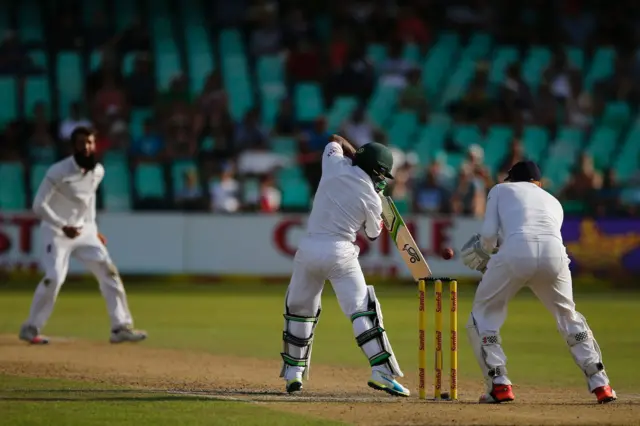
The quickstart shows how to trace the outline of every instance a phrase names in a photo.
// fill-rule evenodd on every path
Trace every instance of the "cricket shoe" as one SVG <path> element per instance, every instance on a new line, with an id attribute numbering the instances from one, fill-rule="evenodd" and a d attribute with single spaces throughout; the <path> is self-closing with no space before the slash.
<path id="1" fill-rule="evenodd" d="M 287 393 L 292 394 L 301 391 L 303 387 L 302 379 L 297 377 L 286 381 L 286 389 Z"/>
<path id="2" fill-rule="evenodd" d="M 368 382 L 368 386 L 374 389 L 384 391 L 391 395 L 396 396 L 401 396 L 406 397 L 410 396 L 410 391 L 395 380 L 393 376 L 384 373 L 378 370 L 374 370 Z"/>
<path id="3" fill-rule="evenodd" d="M 617 398 L 616 392 L 612 389 L 610 385 L 607 385 L 596 388 L 593 392 L 596 396 L 599 404 L 604 404 L 615 401 Z"/>
<path id="4" fill-rule="evenodd" d="M 479 403 L 484 404 L 497 404 L 505 402 L 510 402 L 515 400 L 515 396 L 512 390 L 512 385 L 498 384 L 493 383 L 493 387 L 491 392 L 481 395 L 479 399 Z"/>
<path id="5" fill-rule="evenodd" d="M 147 333 L 144 331 L 134 329 L 129 326 L 124 326 L 112 330 L 110 338 L 110 343 L 135 342 L 141 341 L 147 339 Z"/>
<path id="6" fill-rule="evenodd" d="M 22 340 L 27 342 L 31 344 L 37 344 L 41 345 L 50 343 L 48 337 L 39 334 L 37 328 L 33 326 L 29 325 L 23 325 L 20 330 L 19 337 Z"/>

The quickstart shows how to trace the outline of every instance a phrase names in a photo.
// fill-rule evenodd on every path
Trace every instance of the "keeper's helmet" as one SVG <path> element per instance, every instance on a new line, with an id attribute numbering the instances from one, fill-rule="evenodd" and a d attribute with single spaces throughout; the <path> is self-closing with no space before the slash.
<path id="1" fill-rule="evenodd" d="M 356 150 L 353 160 L 353 165 L 357 166 L 370 176 L 377 192 L 383 191 L 386 187 L 387 183 L 386 178 L 393 179 L 391 172 L 393 165 L 393 156 L 391 151 L 384 145 L 377 143 L 369 143 Z"/>

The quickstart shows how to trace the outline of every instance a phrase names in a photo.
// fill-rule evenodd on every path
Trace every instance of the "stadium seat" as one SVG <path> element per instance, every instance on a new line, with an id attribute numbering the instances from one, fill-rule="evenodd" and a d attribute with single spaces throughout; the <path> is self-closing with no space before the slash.
<path id="1" fill-rule="evenodd" d="M 372 62 L 375 69 L 379 71 L 381 65 L 387 57 L 387 51 L 385 46 L 381 44 L 370 44 L 367 48 L 367 55 L 368 59 Z"/>
<path id="2" fill-rule="evenodd" d="M 22 0 L 17 3 L 18 7 L 18 28 L 21 40 L 26 43 L 31 43 L 33 42 L 40 43 L 44 42 L 44 32 L 41 17 L 39 2 L 36 0 Z"/>
<path id="3" fill-rule="evenodd" d="M 452 117 L 447 114 L 441 113 L 432 113 L 429 117 L 429 123 L 432 124 L 443 126 L 449 128 L 453 122 L 453 121 Z"/>
<path id="4" fill-rule="evenodd" d="M 302 179 L 297 179 L 293 180 L 288 180 L 282 183 L 282 197 L 281 204 L 284 209 L 295 210 L 308 210 L 311 202 L 311 192 L 308 183 Z"/>
<path id="5" fill-rule="evenodd" d="M 127 211 L 131 209 L 131 198 L 130 173 L 126 156 L 119 153 L 110 152 L 104 157 L 103 162 L 106 172 L 102 183 L 104 206 L 107 211 Z"/>
<path id="6" fill-rule="evenodd" d="M 508 151 L 509 145 L 513 137 L 513 131 L 510 127 L 500 126 L 491 126 L 487 135 L 484 146 L 484 161 L 491 171 L 495 173 L 504 159 Z"/>
<path id="7" fill-rule="evenodd" d="M 390 127 L 388 132 L 389 142 L 389 146 L 394 146 L 402 150 L 406 150 L 410 148 L 414 141 L 414 137 L 416 133 L 418 124 L 417 114 L 413 112 L 398 112 L 392 117 Z"/>
<path id="8" fill-rule="evenodd" d="M 280 168 L 276 173 L 276 177 L 279 185 L 284 185 L 287 181 L 303 180 L 304 178 L 303 172 L 301 167 L 296 165 Z"/>
<path id="9" fill-rule="evenodd" d="M 18 211 L 26 209 L 26 194 L 24 182 L 24 168 L 21 162 L 2 162 L 0 165 L 0 182 L 11 182 L 11 184 L 3 184 L 3 188 L 0 192 L 0 210 L 5 211 Z"/>
<path id="10" fill-rule="evenodd" d="M 415 65 L 419 64 L 421 57 L 420 47 L 414 43 L 407 43 L 403 50 L 402 57 L 407 61 Z"/>
<path id="11" fill-rule="evenodd" d="M 44 76 L 34 76 L 30 77 L 27 77 L 25 84 L 25 111 L 27 115 L 31 114 L 37 102 L 44 102 L 49 107 L 51 100 L 51 95 L 49 85 L 48 77 Z"/>
<path id="12" fill-rule="evenodd" d="M 81 2 L 82 8 L 82 14 L 83 24 L 86 26 L 91 26 L 94 20 L 94 16 L 99 12 L 104 12 L 105 6 L 103 0 L 86 0 Z"/>
<path id="13" fill-rule="evenodd" d="M 546 151 L 549 140 L 549 136 L 548 132 L 545 128 L 537 126 L 526 126 L 523 132 L 522 142 L 526 156 L 533 161 L 540 162 L 542 158 L 542 154 Z"/>
<path id="14" fill-rule="evenodd" d="M 491 51 L 492 40 L 490 35 L 482 32 L 477 32 L 472 35 L 462 53 L 462 58 L 465 60 L 477 61 L 487 58 Z"/>
<path id="15" fill-rule="evenodd" d="M 463 149 L 466 149 L 470 146 L 474 144 L 482 145 L 483 138 L 478 127 L 475 125 L 456 125 L 453 130 L 453 140 L 456 145 Z"/>
<path id="16" fill-rule="evenodd" d="M 295 86 L 293 97 L 296 117 L 300 121 L 311 121 L 324 113 L 322 90 L 319 84 L 315 83 L 299 83 Z"/>
<path id="17" fill-rule="evenodd" d="M 271 146 L 274 153 L 289 156 L 295 156 L 298 151 L 297 141 L 291 137 L 276 137 L 271 140 Z"/>
<path id="18" fill-rule="evenodd" d="M 174 77 L 182 72 L 179 55 L 177 48 L 169 46 L 169 42 L 164 48 L 170 51 L 156 53 L 155 68 L 156 83 L 158 90 L 165 91 L 169 88 L 171 81 Z"/>
<path id="19" fill-rule="evenodd" d="M 581 129 L 577 128 L 569 127 L 564 127 L 559 130 L 556 140 L 556 145 L 561 147 L 565 146 L 572 149 L 572 154 L 577 155 L 579 151 L 582 147 L 584 139 L 584 133 Z M 568 152 L 563 152 L 564 155 Z"/>
<path id="20" fill-rule="evenodd" d="M 2 93 L 2 102 L 0 102 L 0 126 L 1 126 L 14 119 L 17 117 L 17 104 L 18 100 L 17 89 L 15 78 L 12 77 L 0 76 L 0 93 Z"/>
<path id="21" fill-rule="evenodd" d="M 344 121 L 350 116 L 357 106 L 358 102 L 357 98 L 349 96 L 340 96 L 335 99 L 332 106 L 327 115 L 327 128 L 331 131 L 337 131 Z"/>
<path id="22" fill-rule="evenodd" d="M 122 70 L 124 75 L 127 76 L 131 74 L 134 70 L 136 57 L 140 52 L 130 52 L 126 53 L 122 62 Z"/>
<path id="23" fill-rule="evenodd" d="M 221 37 L 220 44 L 220 50 L 234 51 L 238 53 L 221 54 L 221 71 L 230 104 L 230 113 L 235 120 L 241 120 L 249 109 L 254 106 L 253 92 L 247 57 L 244 53 L 242 45 L 238 46 L 233 45 L 236 42 L 228 41 L 236 38 L 229 36 L 227 39 L 227 46 L 223 45 Z"/>
<path id="24" fill-rule="evenodd" d="M 640 170 L 640 143 L 637 142 L 640 140 L 640 126 L 636 126 L 629 132 L 623 145 L 613 164 L 613 166 L 619 179 L 623 181 L 628 179 Z"/>
<path id="25" fill-rule="evenodd" d="M 571 65 L 581 71 L 585 68 L 585 61 L 584 54 L 583 50 L 577 47 L 570 46 L 566 48 L 567 59 Z"/>
<path id="26" fill-rule="evenodd" d="M 526 59 L 523 64 L 522 71 L 523 79 L 527 82 L 534 93 L 536 92 L 540 84 L 544 72 L 551 61 L 552 55 L 551 50 L 543 46 L 534 46 L 529 49 Z"/>
<path id="27" fill-rule="evenodd" d="M 397 104 L 398 95 L 398 91 L 396 88 L 380 85 L 378 85 L 369 100 L 367 111 L 367 117 L 380 127 L 385 127 L 387 121 L 395 109 Z"/>
<path id="28" fill-rule="evenodd" d="M 418 132 L 418 141 L 413 150 L 418 154 L 421 162 L 425 163 L 433 160 L 435 156 L 436 152 L 440 151 L 444 149 L 445 140 L 449 130 L 449 126 L 438 123 L 431 123 L 422 127 Z"/>
<path id="29" fill-rule="evenodd" d="M 143 108 L 136 108 L 131 111 L 130 131 L 133 139 L 138 139 L 143 135 L 144 129 L 144 124 L 145 120 L 153 117 L 153 112 L 151 109 Z"/>
<path id="30" fill-rule="evenodd" d="M 59 96 L 58 103 L 58 113 L 64 116 L 68 113 L 71 103 L 81 100 L 83 96 L 83 89 L 84 79 L 82 75 L 81 57 L 78 53 L 72 52 L 63 52 L 58 54 L 56 70 L 56 79 Z"/>
<path id="31" fill-rule="evenodd" d="M 204 152 L 212 152 L 215 148 L 215 139 L 211 136 L 207 136 L 201 141 L 200 146 L 200 150 Z"/>
<path id="32" fill-rule="evenodd" d="M 476 61 L 472 59 L 463 56 L 462 60 L 457 63 L 455 70 L 449 70 L 450 74 L 450 77 L 444 86 L 444 89 L 440 101 L 436 106 L 440 111 L 444 110 L 448 105 L 462 98 L 464 94 L 475 74 Z"/>
<path id="33" fill-rule="evenodd" d="M 589 70 L 585 78 L 585 89 L 591 89 L 596 82 L 602 79 L 609 77 L 613 74 L 616 55 L 616 50 L 612 47 L 601 47 L 596 50 Z"/>
<path id="34" fill-rule="evenodd" d="M 50 68 L 49 67 L 47 56 L 47 53 L 43 50 L 35 50 L 29 52 L 29 56 L 34 65 L 43 70 L 46 71 Z"/>
<path id="35" fill-rule="evenodd" d="M 231 55 L 244 55 L 244 48 L 240 32 L 236 29 L 225 29 L 220 32 L 219 42 L 220 46 L 220 54 L 222 58 Z"/>
<path id="36" fill-rule="evenodd" d="M 628 103 L 623 101 L 614 101 L 606 104 L 600 123 L 601 125 L 609 127 L 618 131 L 624 129 L 627 125 L 631 117 L 631 109 Z"/>
<path id="37" fill-rule="evenodd" d="M 493 60 L 492 60 L 488 78 L 491 85 L 495 87 L 504 82 L 507 69 L 510 65 L 519 60 L 519 54 L 517 48 L 510 46 L 503 46 L 498 48 L 494 51 Z"/>
<path id="38" fill-rule="evenodd" d="M 423 84 L 427 92 L 427 95 L 432 102 L 440 98 L 443 88 L 443 83 L 447 82 L 447 77 L 453 62 L 456 58 L 460 47 L 460 40 L 457 34 L 447 32 L 440 35 L 436 43 L 428 52 L 422 66 L 422 72 Z"/>
<path id="39" fill-rule="evenodd" d="M 284 66 L 282 57 L 275 55 L 266 55 L 258 58 L 256 66 L 257 80 L 258 85 L 261 95 L 262 112 L 263 124 L 270 129 L 273 125 L 278 113 L 281 100 L 286 94 L 286 89 L 284 75 Z"/>
<path id="40" fill-rule="evenodd" d="M 137 192 L 139 198 L 164 198 L 166 194 L 165 181 L 162 165 L 154 163 L 142 163 L 135 166 L 134 181 Z"/>
<path id="41" fill-rule="evenodd" d="M 599 170 L 603 170 L 609 167 L 611 162 L 613 153 L 616 148 L 618 132 L 610 127 L 601 126 L 593 132 L 587 148 L 587 153 L 591 155 L 593 159 L 595 167 Z"/>
<path id="42" fill-rule="evenodd" d="M 35 196 L 36 193 L 48 170 L 51 165 L 45 164 L 32 164 L 29 171 L 29 184 L 32 196 Z"/>

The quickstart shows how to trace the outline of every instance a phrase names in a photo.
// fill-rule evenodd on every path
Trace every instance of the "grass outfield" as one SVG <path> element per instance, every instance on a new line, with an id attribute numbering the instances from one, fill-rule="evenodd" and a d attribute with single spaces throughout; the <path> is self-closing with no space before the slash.
<path id="1" fill-rule="evenodd" d="M 280 358 L 284 285 L 242 285 L 182 286 L 178 292 L 167 286 L 150 284 L 129 287 L 129 301 L 137 326 L 149 331 L 150 339 L 142 344 L 147 348 L 158 348 L 244 359 L 260 359 L 272 366 Z M 155 394 L 135 393 L 123 390 L 112 393 L 80 392 L 69 401 L 57 400 L 74 393 L 63 392 L 65 388 L 80 389 L 77 383 L 29 380 L 15 376 L 23 373 L 4 369 L 10 376 L 0 377 L 0 399 L 11 397 L 12 401 L 0 401 L 0 411 L 23 421 L 9 424 L 57 424 L 51 421 L 63 413 L 75 421 L 64 424 L 99 424 L 113 423 L 126 424 L 176 424 L 217 424 L 215 418 L 225 417 L 225 424 L 279 424 L 300 423 L 299 417 L 277 413 L 263 407 L 227 401 L 205 401 L 195 398 L 182 399 Z M 511 302 L 507 322 L 502 330 L 503 344 L 508 355 L 510 376 L 519 387 L 570 389 L 586 394 L 585 401 L 591 401 L 586 392 L 583 375 L 575 365 L 563 340 L 556 330 L 553 319 L 530 293 L 524 292 Z M 586 316 L 602 350 L 608 373 L 619 394 L 637 394 L 640 381 L 636 355 L 640 350 L 640 323 L 637 319 L 638 294 L 609 292 L 576 294 L 577 309 Z M 47 334 L 103 343 L 108 339 L 109 326 L 103 301 L 95 284 L 89 283 L 76 288 L 63 288 L 51 320 L 46 329 Z M 360 369 L 366 366 L 365 358 L 355 343 L 349 320 L 341 313 L 331 289 L 327 286 L 313 350 L 313 365 Z M 417 366 L 417 295 L 414 288 L 380 286 L 377 291 L 382 303 L 386 328 L 402 368 L 407 376 L 415 377 Z M 461 383 L 479 383 L 479 370 L 467 344 L 464 328 L 472 300 L 473 287 L 461 287 L 459 297 L 459 375 Z M 0 335 L 15 335 L 27 314 L 31 298 L 30 291 L 5 290 L 0 292 Z M 430 291 L 427 307 L 430 328 L 433 324 L 433 296 Z M 92 389 L 104 389 L 104 380 L 98 385 L 85 385 Z M 302 424 L 323 424 L 306 417 Z M 433 332 L 431 327 L 427 341 L 432 349 Z M 448 348 L 445 340 L 445 369 L 448 365 Z M 278 371 L 274 368 L 271 375 L 277 379 Z M 47 412 L 37 410 L 45 403 Z M 360 384 L 366 389 L 364 375 Z M 445 332 L 449 320 L 445 317 Z M 0 345 L 0 362 L 3 349 Z"/>

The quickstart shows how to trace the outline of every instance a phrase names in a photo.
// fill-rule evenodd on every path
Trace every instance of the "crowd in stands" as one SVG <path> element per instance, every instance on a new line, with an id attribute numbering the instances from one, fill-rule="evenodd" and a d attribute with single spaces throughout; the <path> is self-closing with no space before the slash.
<path id="1" fill-rule="evenodd" d="M 403 213 L 483 215 L 487 191 L 504 177 L 512 164 L 531 155 L 525 138 L 530 127 L 545 129 L 552 144 L 567 127 L 581 130 L 584 139 L 568 176 L 549 185 L 571 214 L 636 216 L 640 202 L 640 175 L 636 173 L 619 182 L 614 160 L 636 125 L 630 118 L 607 143 L 612 145 L 606 162 L 584 147 L 596 132 L 609 102 L 625 103 L 631 115 L 636 115 L 640 98 L 640 2 L 625 0 L 610 2 L 569 0 L 468 0 L 342 0 L 338 2 L 249 0 L 194 2 L 204 14 L 207 33 L 215 41 L 226 28 L 240 29 L 250 71 L 247 78 L 254 79 L 262 57 L 280 57 L 284 64 L 284 87 L 273 113 L 266 110 L 261 98 L 267 87 L 255 88 L 249 108 L 234 109 L 227 76 L 220 48 L 211 53 L 217 58 L 198 89 L 186 71 L 172 75 L 168 86 L 162 87 L 157 80 L 159 62 L 153 36 L 158 30 L 148 18 L 156 0 L 131 0 L 135 13 L 131 22 L 119 25 L 116 5 L 98 1 L 89 15 L 82 1 L 58 0 L 55 14 L 46 14 L 46 1 L 24 1 L 44 6 L 29 13 L 42 13 L 45 39 L 33 41 L 22 31 L 20 2 L 6 2 L 0 6 L 5 34 L 0 46 L 0 75 L 17 77 L 17 116 L 0 123 L 0 161 L 23 163 L 28 171 L 33 164 L 49 164 L 69 153 L 68 137 L 76 125 L 95 127 L 100 156 L 124 152 L 131 171 L 139 164 L 161 164 L 168 195 L 147 203 L 132 190 L 133 208 L 172 209 L 224 212 L 287 210 L 287 179 L 305 179 L 311 197 L 320 179 L 319 155 L 331 133 L 339 133 L 359 145 L 374 141 L 392 146 L 396 156 L 395 179 L 388 188 Z M 509 61 L 497 81 L 493 72 L 495 57 L 488 53 L 473 62 L 472 77 L 461 94 L 447 101 L 443 89 L 456 68 L 445 69 L 435 93 L 429 89 L 435 76 L 425 74 L 422 64 L 442 34 L 455 34 L 465 44 L 477 33 L 488 34 L 497 46 L 511 46 L 523 59 L 540 46 L 552 55 L 534 79 L 521 60 Z M 417 128 L 444 118 L 454 125 L 475 126 L 484 138 L 496 125 L 510 129 L 506 154 L 488 165 L 486 147 L 481 143 L 460 144 L 454 132 L 447 132 L 442 148 L 425 156 L 395 144 L 389 121 L 372 118 L 372 101 L 386 87 L 397 92 L 396 111 L 414 114 Z M 34 48 L 48 52 L 48 58 L 65 51 L 79 52 L 83 59 L 83 96 L 59 103 L 63 88 L 55 88 L 49 102 L 27 102 L 24 81 L 32 75 L 44 75 L 56 84 L 60 76 L 47 74 L 50 67 L 32 58 Z M 310 81 L 321 87 L 322 105 L 332 106 L 313 118 L 300 118 L 295 96 L 296 86 Z M 583 51 L 586 64 L 600 45 L 614 49 L 613 70 L 592 78 L 586 74 L 589 68 L 575 63 L 566 47 Z M 328 115 L 343 98 L 355 99 L 358 103 L 338 120 Z M 276 144 L 283 138 L 295 141 L 293 156 L 286 156 Z M 181 56 L 187 42 L 174 22 L 173 29 Z M 171 164 L 191 160 L 195 167 L 182 169 L 176 179 Z M 550 148 L 539 155 L 544 175 L 547 156 L 564 155 Z M 300 176 L 279 173 L 294 162 L 303 171 Z M 176 0 L 161 1 L 172 11 L 189 8 Z M 377 58 L 371 46 L 382 46 L 386 54 Z M 413 46 L 418 63 L 405 53 Z M 628 151 L 640 156 L 640 148 Z"/>

